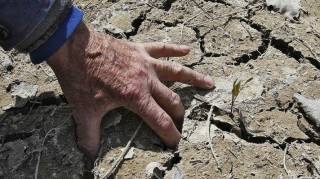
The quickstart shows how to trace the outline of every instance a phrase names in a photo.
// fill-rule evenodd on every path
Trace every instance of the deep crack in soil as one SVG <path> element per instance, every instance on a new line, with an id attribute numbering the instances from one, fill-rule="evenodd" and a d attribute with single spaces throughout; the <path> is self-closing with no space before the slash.
<path id="1" fill-rule="evenodd" d="M 186 61 L 184 65 L 216 78 L 218 91 L 204 91 L 194 88 L 173 84 L 172 89 L 179 93 L 186 108 L 190 113 L 185 119 L 183 134 L 187 134 L 187 140 L 181 141 L 176 152 L 164 149 L 162 143 L 148 127 L 144 126 L 134 142 L 133 158 L 124 160 L 114 176 L 120 178 L 146 178 L 145 167 L 151 162 L 159 162 L 162 166 L 168 168 L 164 172 L 164 178 L 172 178 L 178 170 L 188 178 L 266 178 L 315 177 L 320 174 L 315 161 L 320 154 L 320 131 L 310 124 L 305 113 L 292 99 L 292 91 L 318 99 L 320 98 L 319 88 L 320 66 L 319 61 L 287 39 L 288 34 L 274 35 L 273 21 L 289 23 L 291 30 L 297 27 L 302 28 L 304 33 L 309 34 L 303 23 L 298 25 L 287 22 L 282 14 L 270 11 L 264 4 L 257 6 L 263 1 L 255 0 L 250 3 L 246 1 L 214 0 L 195 0 L 196 6 L 192 1 L 172 0 L 154 1 L 155 5 L 142 2 L 126 0 L 108 1 L 83 1 L 76 1 L 87 14 L 88 24 L 101 17 L 95 27 L 103 26 L 113 18 L 112 22 L 121 32 L 106 28 L 104 32 L 109 33 L 118 38 L 133 40 L 140 35 L 146 33 L 147 41 L 154 41 L 153 37 L 162 42 L 176 42 L 180 35 L 182 40 L 186 39 L 186 45 L 194 46 L 199 53 Z M 20 81 L 38 85 L 37 97 L 31 99 L 21 108 L 14 108 L 4 111 L 0 110 L 0 178 L 33 178 L 36 159 L 40 151 L 42 152 L 39 174 L 42 178 L 82 178 L 87 171 L 85 167 L 84 158 L 77 148 L 74 135 L 74 127 L 70 119 L 71 109 L 64 98 L 56 80 L 48 75 L 49 68 L 44 65 L 40 67 L 30 65 L 28 57 L 11 52 L 7 53 L 0 50 L 0 62 L 9 56 L 14 62 L 8 71 L 0 65 L 1 74 L 0 107 L 5 107 L 16 102 L 11 95 L 12 87 Z M 139 117 L 127 111 L 120 110 L 116 115 L 106 116 L 107 121 L 115 120 L 115 126 L 107 127 L 108 121 L 102 128 L 102 135 L 100 160 L 95 165 L 94 171 L 98 174 L 105 173 L 126 144 L 139 121 Z M 259 103 L 258 97 L 263 99 L 261 104 L 250 106 L 244 115 L 251 120 L 249 127 L 236 117 L 232 118 L 228 115 L 218 114 L 210 120 L 209 130 L 206 121 L 209 105 L 201 106 L 202 101 L 194 100 L 194 95 L 200 95 L 206 100 L 212 98 L 207 93 L 217 95 L 214 101 L 225 100 L 220 104 L 229 105 L 232 81 L 236 78 L 247 78 L 253 76 L 256 81 L 247 85 L 240 94 L 238 106 L 242 106 L 246 98 Z M 311 13 L 301 15 L 301 22 L 319 19 L 317 1 L 303 1 L 302 5 Z M 224 50 L 240 39 L 245 43 L 236 46 L 234 54 Z M 41 146 L 47 132 L 63 123 L 67 121 L 65 125 L 51 134 Z M 206 48 L 211 43 L 215 44 L 221 42 L 223 47 L 211 50 Z M 251 48 L 245 48 L 249 35 L 251 40 L 257 40 Z M 240 32 L 235 30 L 237 23 L 247 26 Z M 234 34 L 223 34 L 228 26 Z M 49 90 L 53 90 L 53 95 L 44 94 Z M 256 19 L 262 14 L 269 18 Z M 209 139 L 213 142 L 212 151 L 209 145 Z M 259 34 L 253 38 L 251 32 Z M 101 14 L 94 14 L 102 8 Z M 210 130 L 211 139 L 206 134 Z M 304 6 L 311 2 L 312 6 Z M 319 20 L 314 20 L 316 26 Z M 261 86 L 263 92 L 258 92 Z M 289 172 L 284 169 L 284 163 Z M 273 94 L 283 92 L 277 96 Z M 315 34 L 315 39 L 320 36 Z M 315 47 L 315 53 L 319 52 Z M 228 17 L 223 16 L 230 13 Z"/>

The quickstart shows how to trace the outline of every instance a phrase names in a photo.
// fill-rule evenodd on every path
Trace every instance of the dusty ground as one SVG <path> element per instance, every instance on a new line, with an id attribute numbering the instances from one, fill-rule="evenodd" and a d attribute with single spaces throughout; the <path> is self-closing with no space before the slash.
<path id="1" fill-rule="evenodd" d="M 320 54 L 320 2 L 316 0 L 301 0 L 302 8 L 298 24 L 288 21 L 284 15 L 269 10 L 258 0 L 254 1 L 240 0 L 235 1 L 227 0 L 196 0 L 197 4 L 193 1 L 173 0 L 149 1 L 113 0 L 103 1 L 94 0 L 76 2 L 86 13 L 86 20 L 94 29 L 136 42 L 158 41 L 185 44 L 193 47 L 191 54 L 183 58 L 161 59 L 177 61 L 200 72 L 211 75 L 215 80 L 218 87 L 213 91 L 205 91 L 177 83 L 170 86 L 182 97 L 187 112 L 183 129 L 184 138 L 180 143 L 176 152 L 167 150 L 149 128 L 143 125 L 133 143 L 133 157 L 124 161 L 116 172 L 115 178 L 146 178 L 145 169 L 150 162 L 158 162 L 167 169 L 161 173 L 166 178 L 181 179 L 177 175 L 182 173 L 186 178 L 293 178 L 320 177 L 320 142 L 319 131 L 308 122 L 303 112 L 292 98 L 294 93 L 299 93 L 311 98 L 320 99 L 320 65 L 315 56 Z M 0 51 L 0 143 L 0 178 L 34 178 L 38 162 L 38 178 L 85 178 L 86 169 L 83 155 L 77 149 L 74 136 L 74 127 L 70 114 L 71 110 L 65 100 L 54 75 L 45 63 L 34 67 L 26 55 Z M 121 108 L 105 117 L 102 146 L 99 157 L 92 172 L 98 177 L 104 176 L 129 140 L 140 122 L 137 116 Z M 234 106 L 243 112 L 242 121 L 237 113 L 233 118 L 227 113 L 230 109 L 232 84 L 235 79 L 247 80 L 253 78 L 241 91 Z M 34 97 L 23 99 L 14 96 L 22 85 Z M 214 106 L 214 115 L 210 117 L 210 123 L 206 122 L 210 106 Z M 245 119 L 246 123 L 245 128 L 241 125 Z M 209 145 L 212 141 L 212 151 Z"/>

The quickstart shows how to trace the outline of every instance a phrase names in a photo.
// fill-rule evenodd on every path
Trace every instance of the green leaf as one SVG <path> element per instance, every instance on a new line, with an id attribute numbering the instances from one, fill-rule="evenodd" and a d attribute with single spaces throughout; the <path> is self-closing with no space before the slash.
<path id="1" fill-rule="evenodd" d="M 234 88 L 238 80 L 237 78 L 236 80 L 234 80 L 233 84 L 233 88 Z"/>
<path id="2" fill-rule="evenodd" d="M 248 81 L 247 79 L 243 85 L 244 86 L 248 83 L 253 80 L 253 77 L 249 78 Z"/>
<path id="3" fill-rule="evenodd" d="M 246 85 L 253 80 L 253 77 L 249 78 L 249 79 L 245 81 L 246 82 L 242 84 L 244 85 L 242 85 L 240 91 L 244 88 L 245 88 Z"/>
<path id="4" fill-rule="evenodd" d="M 233 84 L 232 95 L 233 97 L 237 97 L 239 95 L 240 91 L 241 84 L 241 80 L 238 81 L 238 79 L 236 79 Z"/>
<path id="5" fill-rule="evenodd" d="M 235 92 L 235 96 L 238 96 L 240 92 L 241 82 L 240 80 L 236 85 Z"/>

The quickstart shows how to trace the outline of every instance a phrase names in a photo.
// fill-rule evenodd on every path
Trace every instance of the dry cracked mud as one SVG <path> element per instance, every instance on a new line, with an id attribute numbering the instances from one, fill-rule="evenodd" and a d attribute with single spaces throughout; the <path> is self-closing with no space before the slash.
<path id="1" fill-rule="evenodd" d="M 304 112 L 294 100 L 293 95 L 298 93 L 312 99 L 320 99 L 320 2 L 316 0 L 301 0 L 300 16 L 297 22 L 290 21 L 282 14 L 273 11 L 260 0 L 176 0 L 144 1 L 122 0 L 82 1 L 76 0 L 76 4 L 87 13 L 85 19 L 95 30 L 135 42 L 161 41 L 188 45 L 192 47 L 192 51 L 187 57 L 162 59 L 176 61 L 195 70 L 212 76 L 216 82 L 216 90 L 206 91 L 178 83 L 170 84 L 170 88 L 180 95 L 186 110 L 185 120 L 182 131 L 184 138 L 180 143 L 177 151 L 168 150 L 150 129 L 144 123 L 133 141 L 133 154 L 123 161 L 112 177 L 117 178 L 148 178 L 145 169 L 150 162 L 159 162 L 163 171 L 154 172 L 153 178 L 169 178 L 180 179 L 182 174 L 185 178 L 314 178 L 320 177 L 320 129 L 313 125 Z M 97 178 L 103 178 L 134 133 L 140 122 L 139 117 L 124 109 L 118 109 L 105 116 L 100 152 L 93 169 L 88 168 L 86 159 L 76 146 L 71 110 L 65 99 L 54 74 L 46 64 L 32 65 L 27 55 L 0 50 L 0 178 L 33 178 L 38 167 L 38 178 L 87 178 L 90 171 Z M 253 78 L 240 92 L 234 107 L 241 110 L 241 114 L 230 115 L 233 82 L 237 79 L 245 80 Z M 26 88 L 23 95 L 32 95 L 25 100 L 14 96 L 22 87 Z M 214 112 L 207 121 L 211 105 Z"/>

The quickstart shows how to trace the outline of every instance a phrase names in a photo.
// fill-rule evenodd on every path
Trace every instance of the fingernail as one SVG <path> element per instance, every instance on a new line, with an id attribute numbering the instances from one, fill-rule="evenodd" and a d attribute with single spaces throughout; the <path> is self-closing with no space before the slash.
<path id="1" fill-rule="evenodd" d="M 186 45 L 181 45 L 180 47 L 181 49 L 186 51 L 190 50 L 190 47 Z"/>
<path id="2" fill-rule="evenodd" d="M 208 88 L 213 88 L 214 86 L 214 82 L 210 76 L 205 76 L 204 80 Z"/>

